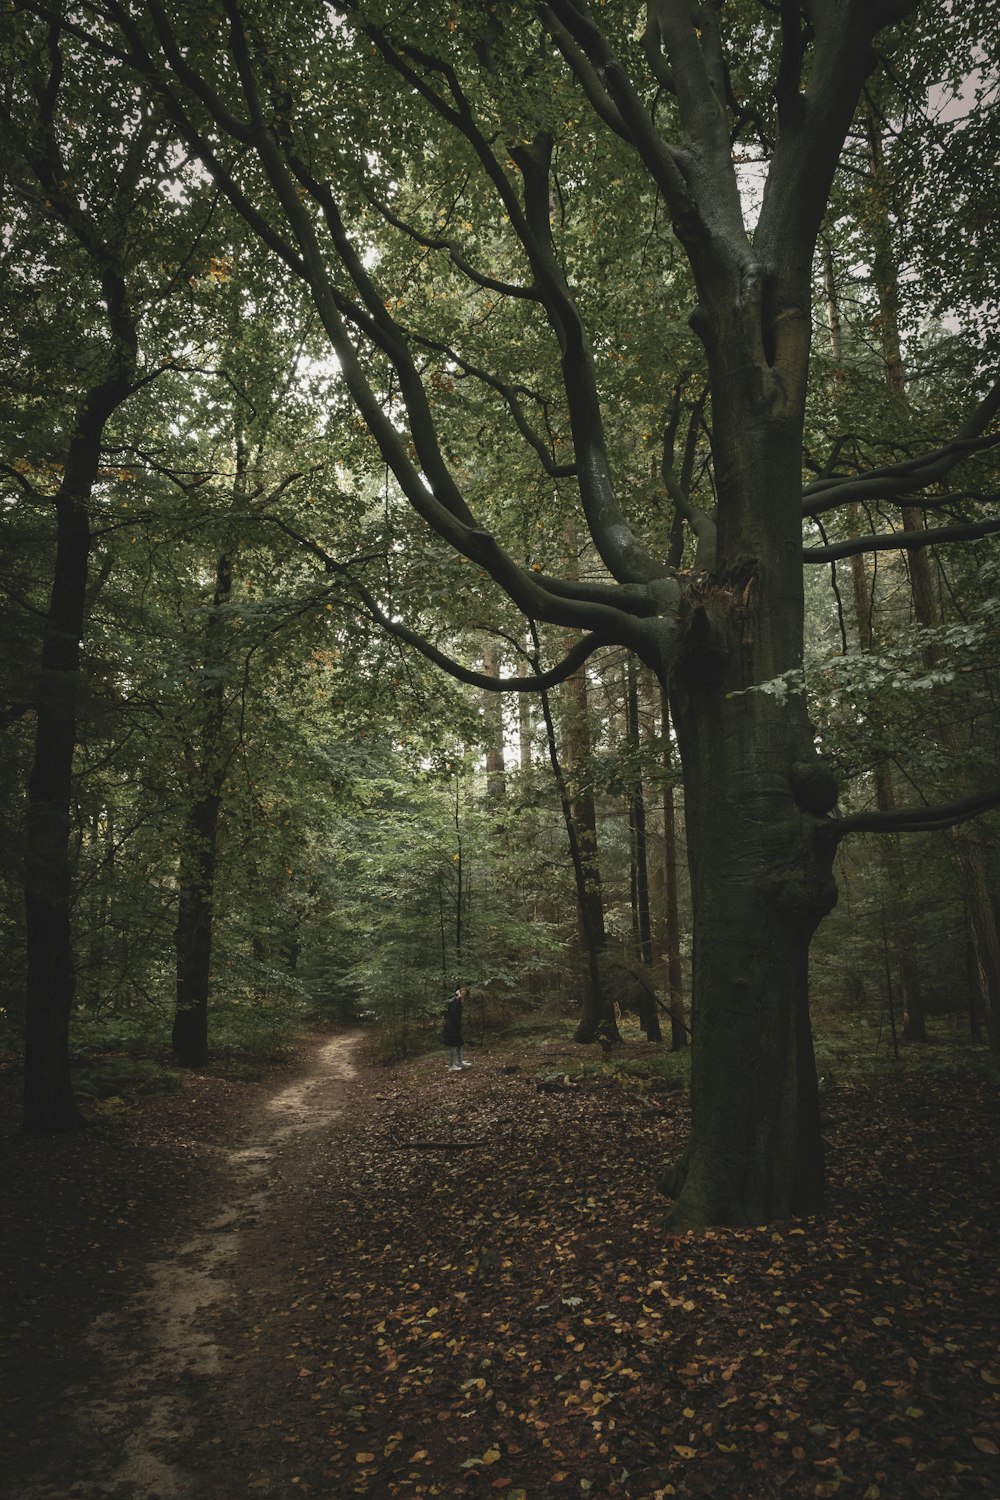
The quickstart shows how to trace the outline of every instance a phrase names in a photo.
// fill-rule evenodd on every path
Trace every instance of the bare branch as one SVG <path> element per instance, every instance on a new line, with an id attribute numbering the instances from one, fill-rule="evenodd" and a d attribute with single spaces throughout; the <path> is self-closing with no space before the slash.
<path id="1" fill-rule="evenodd" d="M 803 515 L 815 516 L 845 504 L 877 497 L 907 499 L 914 489 L 922 489 L 945 478 L 963 459 L 1000 445 L 1000 432 L 987 432 L 987 428 L 1000 410 L 1000 382 L 991 390 L 953 440 L 935 451 L 876 469 L 855 477 L 824 476 L 807 485 L 803 492 Z"/>
<path id="2" fill-rule="evenodd" d="M 1000 785 L 946 805 L 858 813 L 833 821 L 830 828 L 838 842 L 849 834 L 858 832 L 865 833 L 922 832 L 939 831 L 958 825 L 1000 805 Z"/>
<path id="3" fill-rule="evenodd" d="M 1000 532 L 1000 518 L 992 518 L 979 522 L 958 523 L 948 526 L 917 530 L 882 533 L 853 538 L 819 547 L 803 548 L 803 561 L 807 563 L 823 563 L 842 558 L 874 551 L 913 550 L 940 543 L 975 540 Z"/>

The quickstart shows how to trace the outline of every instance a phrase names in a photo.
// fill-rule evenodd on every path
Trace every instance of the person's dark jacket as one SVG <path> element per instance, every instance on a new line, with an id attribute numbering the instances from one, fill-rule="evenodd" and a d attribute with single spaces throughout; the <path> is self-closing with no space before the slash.
<path id="1" fill-rule="evenodd" d="M 442 1044 L 448 1047 L 458 1047 L 463 1044 L 462 1021 L 462 1000 L 457 992 L 450 997 L 446 1005 L 442 1035 Z"/>

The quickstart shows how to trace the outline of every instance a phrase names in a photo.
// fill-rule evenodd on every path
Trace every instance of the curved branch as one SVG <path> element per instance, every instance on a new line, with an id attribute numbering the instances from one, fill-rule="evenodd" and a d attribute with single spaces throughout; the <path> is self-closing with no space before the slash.
<path id="1" fill-rule="evenodd" d="M 370 205 L 392 226 L 426 249 L 446 251 L 456 268 L 470 280 L 483 289 L 493 291 L 502 296 L 539 302 L 543 299 L 535 288 L 504 282 L 476 270 L 461 252 L 454 240 L 424 234 L 397 215 L 369 189 L 365 189 L 365 196 Z"/>
<path id="2" fill-rule="evenodd" d="M 987 427 L 1000 410 L 1000 382 L 991 390 L 952 441 L 931 453 L 882 467 L 856 477 L 826 476 L 814 480 L 803 490 L 803 514 L 814 516 L 843 505 L 867 498 L 906 496 L 913 488 L 923 488 L 944 478 L 964 458 L 1000 445 L 1000 432 L 985 432 Z"/>
<path id="3" fill-rule="evenodd" d="M 893 550 L 913 550 L 938 543 L 975 540 L 1000 531 L 1000 517 L 978 522 L 958 523 L 948 526 L 911 531 L 892 532 L 854 538 L 820 547 L 803 548 L 803 561 L 807 563 L 823 563 L 867 552 Z"/>
<path id="4" fill-rule="evenodd" d="M 31 501 L 41 503 L 49 503 L 56 497 L 53 495 L 47 495 L 36 489 L 30 482 L 26 475 L 15 467 L 5 462 L 0 461 L 0 475 L 4 475 L 14 481 Z"/>
<path id="5" fill-rule="evenodd" d="M 1000 785 L 952 803 L 938 806 L 858 813 L 834 821 L 829 825 L 837 841 L 851 833 L 860 832 L 878 833 L 940 831 L 967 821 L 1000 805 Z"/>
<path id="6" fill-rule="evenodd" d="M 621 117 L 629 138 L 665 198 L 678 236 L 687 247 L 699 243 L 707 234 L 701 207 L 690 192 L 684 170 L 686 160 L 682 153 L 663 138 L 647 114 L 645 105 L 604 35 L 588 13 L 584 13 L 572 0 L 549 0 L 536 6 L 540 18 L 557 43 L 559 27 L 568 32 L 599 79 Z M 577 70 L 574 53 L 564 53 L 567 62 L 586 90 L 586 76 Z"/>
<path id="7" fill-rule="evenodd" d="M 548 5 L 540 5 L 539 11 L 547 30 L 582 88 L 595 112 L 616 135 L 631 142 L 631 135 L 620 113 L 604 85 L 601 77 L 566 27 L 562 25 Z"/>
<path id="8" fill-rule="evenodd" d="M 410 332 L 409 339 L 413 343 L 442 355 L 453 363 L 461 374 L 477 380 L 500 395 L 507 405 L 514 423 L 525 440 L 536 452 L 544 470 L 552 478 L 573 478 L 578 476 L 579 471 L 576 463 L 557 464 L 552 456 L 549 443 L 534 430 L 524 413 L 518 401 L 519 394 L 529 397 L 545 409 L 546 403 L 540 395 L 526 387 L 508 384 L 495 375 L 470 361 L 449 345 L 421 334 Z"/>
<path id="9" fill-rule="evenodd" d="M 354 578 L 351 583 L 374 621 L 392 635 L 410 645 L 428 660 L 456 679 L 470 686 L 493 692 L 527 692 L 542 691 L 563 682 L 582 666 L 596 650 L 609 643 L 597 634 L 586 635 L 574 645 L 559 664 L 546 672 L 528 677 L 498 678 L 465 667 L 416 632 L 385 614 L 367 589 Z"/>
<path id="10" fill-rule="evenodd" d="M 524 206 L 489 140 L 483 135 L 454 68 L 447 61 L 405 43 L 395 44 L 382 29 L 364 21 L 358 23 L 388 64 L 467 140 L 497 193 L 530 264 L 538 295 L 560 346 L 561 367 L 577 458 L 581 499 L 595 546 L 612 576 L 622 583 L 650 582 L 663 570 L 634 534 L 617 503 L 603 433 L 603 418 L 589 340 L 577 305 L 555 253 L 550 218 L 550 162 L 552 141 L 542 132 L 529 141 L 509 145 L 509 155 L 519 169 L 523 184 Z M 421 69 L 441 75 L 450 97 L 445 98 L 430 86 Z"/>
<path id="11" fill-rule="evenodd" d="M 664 578 L 647 587 L 569 581 L 554 578 L 517 566 L 486 531 L 474 531 L 470 535 L 482 545 L 477 549 L 455 548 L 483 568 L 527 617 L 540 619 L 548 623 L 601 632 L 601 642 L 625 644 L 640 650 L 643 637 L 640 621 L 644 618 L 675 614 L 679 608 L 681 589 L 676 579 Z M 338 563 L 319 543 L 297 531 L 277 515 L 260 516 L 318 559 L 328 573 L 353 577 L 343 564 Z M 489 555 L 495 552 L 503 565 L 490 568 Z"/>
<path id="12" fill-rule="evenodd" d="M 679 400 L 675 398 L 676 409 L 668 422 L 664 436 L 661 460 L 661 474 L 679 521 L 687 522 L 695 536 L 697 544 L 694 567 L 696 572 L 710 571 L 715 567 L 717 535 L 717 524 L 707 512 L 693 504 L 686 477 L 678 474 L 673 461 L 673 449 Z M 704 401 L 704 395 L 693 410 L 688 435 L 688 451 L 685 456 L 685 470 L 690 471 L 690 461 L 693 457 L 693 437 Z M 678 534 L 673 561 L 679 567 L 682 535 Z"/>
<path id="13" fill-rule="evenodd" d="M 581 667 L 596 650 L 610 643 L 594 631 L 578 640 L 555 668 L 528 677 L 500 678 L 476 671 L 459 663 L 421 635 L 385 612 L 370 591 L 346 565 L 339 563 L 318 543 L 301 535 L 278 518 L 271 518 L 281 530 L 319 560 L 327 573 L 334 575 L 338 581 L 328 592 L 344 584 L 357 595 L 372 619 L 388 633 L 410 645 L 428 660 L 456 679 L 470 686 L 493 692 L 520 692 L 541 691 L 561 683 Z"/>

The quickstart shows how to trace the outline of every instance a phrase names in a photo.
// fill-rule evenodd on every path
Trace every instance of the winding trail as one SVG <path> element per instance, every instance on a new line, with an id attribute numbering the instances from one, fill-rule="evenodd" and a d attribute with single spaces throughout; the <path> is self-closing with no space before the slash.
<path id="1" fill-rule="evenodd" d="M 304 1072 L 267 1099 L 220 1154 L 216 1172 L 208 1173 L 201 1202 L 187 1205 L 195 1233 L 182 1229 L 175 1242 L 160 1247 L 139 1272 L 140 1289 L 128 1295 L 116 1311 L 104 1313 L 90 1324 L 86 1338 L 103 1365 L 101 1389 L 64 1393 L 75 1398 L 72 1431 L 65 1441 L 92 1458 L 86 1474 L 68 1493 L 91 1500 L 188 1500 L 199 1491 L 198 1476 L 184 1465 L 210 1388 L 224 1374 L 233 1353 L 218 1342 L 225 1304 L 240 1301 L 239 1261 L 246 1261 L 250 1234 L 256 1244 L 282 1241 L 284 1230 L 280 1207 L 283 1188 L 304 1193 L 315 1170 L 318 1134 L 336 1123 L 344 1111 L 346 1086 L 356 1073 L 352 1055 L 359 1036 L 347 1033 L 327 1040 L 310 1055 Z M 53 1496 L 51 1488 L 40 1488 L 22 1500 Z M 256 1281 L 266 1280 L 269 1268 L 258 1259 Z M 336 1142 L 322 1147 L 326 1160 Z"/>

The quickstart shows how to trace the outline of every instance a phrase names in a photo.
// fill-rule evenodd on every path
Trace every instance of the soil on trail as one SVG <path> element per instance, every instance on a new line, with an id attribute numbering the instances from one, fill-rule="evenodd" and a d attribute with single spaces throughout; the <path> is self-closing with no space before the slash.
<path id="1" fill-rule="evenodd" d="M 147 1101 L 68 1139 L 7 1139 L 1 1292 L 2 1500 L 211 1500 L 494 1495 L 509 1500 L 797 1499 L 956 1500 L 1000 1496 L 1000 1109 L 995 1086 L 979 1078 L 910 1075 L 829 1089 L 823 1106 L 831 1175 L 829 1216 L 780 1226 L 671 1237 L 651 1181 L 685 1138 L 687 1102 L 642 1074 L 643 1046 L 622 1049 L 632 1073 L 585 1077 L 580 1048 L 505 1042 L 472 1050 L 473 1068 L 456 1076 L 432 1056 L 384 1069 L 369 1062 L 362 1033 L 347 1032 L 306 1043 L 294 1066 L 250 1086 L 190 1074 L 180 1095 Z"/>
<path id="2" fill-rule="evenodd" d="M 11 1314 L 2 1378 L 8 1398 L 1 1494 L 19 1500 L 75 1496 L 170 1500 L 246 1493 L 236 1479 L 212 1477 L 198 1441 L 222 1450 L 230 1473 L 243 1436 L 235 1431 L 204 1433 L 207 1389 L 230 1385 L 233 1350 L 219 1340 L 227 1309 L 238 1302 L 243 1317 L 256 1300 L 284 1302 L 280 1247 L 296 1235 L 297 1215 L 310 1198 L 318 1150 L 335 1159 L 336 1147 L 329 1137 L 343 1113 L 358 1035 L 345 1033 L 308 1046 L 292 1079 L 242 1089 L 208 1077 L 191 1079 L 184 1101 L 162 1100 L 145 1106 L 155 1116 L 134 1141 L 116 1140 L 128 1127 L 103 1125 L 78 1137 L 15 1142 L 14 1199 L 30 1210 L 28 1222 L 10 1213 L 3 1238 L 4 1264 L 21 1272 L 5 1286 L 4 1310 Z M 71 1225 L 46 1187 L 46 1178 L 68 1189 Z M 64 1237 L 83 1230 L 72 1264 L 65 1261 Z M 112 1265 L 107 1261 L 114 1229 L 138 1232 L 121 1237 Z M 39 1222 L 39 1209 L 53 1214 L 49 1226 Z M 18 1306 L 11 1305 L 12 1282 L 19 1285 Z M 172 1125 L 195 1130 L 195 1136 L 175 1133 Z"/>

